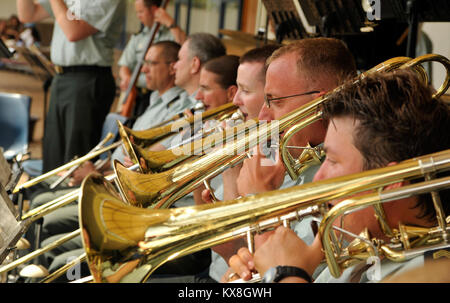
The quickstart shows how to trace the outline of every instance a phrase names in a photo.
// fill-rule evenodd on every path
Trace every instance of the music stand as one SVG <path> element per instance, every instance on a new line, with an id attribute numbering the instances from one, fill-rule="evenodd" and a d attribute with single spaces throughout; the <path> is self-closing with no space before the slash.
<path id="1" fill-rule="evenodd" d="M 334 36 L 338 36 L 354 34 L 359 34 L 361 28 L 365 26 L 366 17 L 363 9 L 360 0 L 298 0 L 301 8 L 309 24 L 318 28 L 320 35 L 325 37 Z"/>
<path id="2" fill-rule="evenodd" d="M 12 57 L 13 55 L 13 54 L 9 49 L 2 39 L 0 39 L 0 58 L 4 58 L 8 59 Z"/>
<path id="3" fill-rule="evenodd" d="M 407 57 L 415 57 L 418 29 L 418 22 L 450 22 L 450 2 L 447 0 L 435 0 L 431 1 L 417 0 L 379 0 L 381 9 L 380 16 L 381 21 L 389 19 L 393 19 L 404 22 L 409 24 L 407 51 Z"/>
<path id="4" fill-rule="evenodd" d="M 6 190 L 7 187 L 16 187 L 15 179 L 12 175 L 6 160 L 3 155 L 3 151 L 0 152 L 0 167 L 1 171 L 0 180 L 0 233 L 0 265 L 11 251 L 14 249 L 16 244 L 25 232 L 28 226 L 28 223 L 23 221 L 18 221 L 20 214 L 9 197 Z"/>
<path id="5" fill-rule="evenodd" d="M 292 0 L 263 0 L 263 3 L 266 9 L 268 17 L 273 23 L 275 27 L 277 43 L 281 43 L 285 37 L 291 40 L 296 40 L 309 37 L 310 35 L 305 29 L 299 14 L 295 5 Z"/>

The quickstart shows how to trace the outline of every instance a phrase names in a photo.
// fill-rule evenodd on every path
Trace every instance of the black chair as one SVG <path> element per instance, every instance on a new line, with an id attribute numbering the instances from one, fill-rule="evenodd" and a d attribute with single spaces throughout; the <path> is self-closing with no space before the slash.
<path id="1" fill-rule="evenodd" d="M 0 128 L 1 132 L 0 141 L 0 145 L 4 151 L 4 156 L 7 161 L 10 161 L 17 156 L 26 154 L 28 150 L 30 111 L 31 97 L 25 95 L 8 93 L 0 93 Z"/>

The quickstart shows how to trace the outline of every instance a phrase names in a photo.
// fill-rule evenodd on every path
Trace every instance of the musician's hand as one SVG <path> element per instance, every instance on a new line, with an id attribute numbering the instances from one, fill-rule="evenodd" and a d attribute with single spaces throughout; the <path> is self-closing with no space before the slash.
<path id="1" fill-rule="evenodd" d="M 69 186 L 79 186 L 86 176 L 93 172 L 96 172 L 96 170 L 93 162 L 89 161 L 86 161 L 77 168 L 72 174 L 69 182 Z"/>
<path id="2" fill-rule="evenodd" d="M 203 202 L 202 204 L 213 203 L 213 201 L 210 190 L 208 189 L 203 189 L 201 193 L 201 197 Z"/>
<path id="3" fill-rule="evenodd" d="M 234 241 L 235 247 L 240 247 L 236 254 L 230 257 L 228 263 L 230 265 L 230 269 L 228 273 L 223 276 L 223 280 L 231 281 L 240 278 L 245 281 L 251 280 L 253 273 L 256 273 L 256 269 L 253 255 L 247 247 L 243 247 L 244 239 L 238 239 L 239 242 Z M 259 247 L 263 245 L 266 240 L 272 235 L 273 231 L 269 231 L 258 235 L 255 235 L 254 239 L 254 243 L 256 251 L 257 251 Z M 229 279 L 232 273 L 236 273 L 233 279 Z"/>
<path id="4" fill-rule="evenodd" d="M 239 195 L 244 196 L 254 193 L 258 193 L 278 189 L 283 183 L 286 170 L 280 157 L 278 154 L 278 161 L 274 162 L 263 155 L 258 147 L 256 146 L 254 155 L 249 159 L 244 160 L 239 176 L 236 181 Z"/>
<path id="5" fill-rule="evenodd" d="M 122 75 L 120 79 L 120 90 L 122 91 L 126 91 L 129 85 L 130 81 L 130 76 L 126 75 Z"/>
<path id="6" fill-rule="evenodd" d="M 134 164 L 129 156 L 125 156 L 123 160 L 123 165 L 128 168 L 134 165 Z"/>
<path id="7" fill-rule="evenodd" d="M 238 250 L 237 254 L 233 255 L 229 260 L 230 271 L 224 275 L 223 279 L 230 281 L 231 280 L 229 275 L 232 273 L 236 273 L 237 277 L 235 278 L 241 278 L 245 281 L 249 281 L 252 277 L 252 273 L 256 270 L 253 258 L 253 256 L 247 247 L 243 247 Z"/>
<path id="8" fill-rule="evenodd" d="M 280 225 L 257 249 L 256 249 L 253 260 L 256 269 L 262 276 L 269 268 L 281 265 L 285 265 L 294 266 L 302 268 L 311 275 L 319 264 L 323 257 L 321 242 L 318 235 L 311 246 L 309 246 L 302 240 L 301 240 L 293 230 Z"/>
<path id="9" fill-rule="evenodd" d="M 235 199 L 239 197 L 238 188 L 236 181 L 238 179 L 240 172 L 241 167 L 242 169 L 242 164 L 237 164 L 237 165 L 224 171 L 222 175 L 223 183 L 223 190 L 224 188 L 223 198 L 225 201 Z"/>
<path id="10" fill-rule="evenodd" d="M 154 15 L 155 21 L 167 27 L 169 27 L 173 24 L 174 20 L 166 11 L 164 8 L 157 8 L 155 11 Z"/>
<path id="11" fill-rule="evenodd" d="M 190 109 L 185 109 L 183 113 L 184 113 L 185 117 L 189 118 L 190 117 L 194 116 L 194 115 L 191 111 Z"/>

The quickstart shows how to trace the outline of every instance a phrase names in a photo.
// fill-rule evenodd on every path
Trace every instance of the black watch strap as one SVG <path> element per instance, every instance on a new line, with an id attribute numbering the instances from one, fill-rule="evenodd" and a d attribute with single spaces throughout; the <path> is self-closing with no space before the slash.
<path id="1" fill-rule="evenodd" d="M 312 280 L 309 274 L 303 269 L 298 267 L 290 266 L 277 266 L 276 277 L 275 275 L 274 282 L 278 282 L 284 278 L 293 276 L 302 278 L 312 284 Z"/>

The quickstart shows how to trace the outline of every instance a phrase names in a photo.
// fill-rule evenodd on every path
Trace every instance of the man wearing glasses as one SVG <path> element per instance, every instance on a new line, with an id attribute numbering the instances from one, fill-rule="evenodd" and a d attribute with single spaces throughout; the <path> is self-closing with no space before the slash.
<path id="1" fill-rule="evenodd" d="M 301 40 L 281 48 L 273 53 L 267 62 L 266 82 L 264 90 L 265 103 L 262 107 L 258 117 L 260 121 L 269 121 L 276 120 L 331 90 L 338 86 L 345 79 L 356 75 L 356 66 L 352 55 L 342 41 L 331 38 L 313 38 Z M 294 185 L 290 177 L 285 175 L 286 170 L 277 152 L 277 161 L 273 162 L 262 161 L 266 156 L 258 149 L 253 157 L 244 161 L 238 180 L 238 191 L 241 196 L 272 190 L 282 187 L 288 187 Z M 326 130 L 325 125 L 322 121 L 318 121 L 300 131 L 291 138 L 287 145 L 298 147 L 317 146 L 323 143 Z M 294 183 L 299 184 L 311 181 L 317 169 L 312 169 L 307 171 Z M 299 157 L 304 148 L 291 148 L 290 152 L 294 158 Z"/>
<path id="2" fill-rule="evenodd" d="M 310 38 L 294 42 L 275 51 L 266 63 L 266 81 L 264 89 L 264 104 L 261 109 L 258 117 L 260 121 L 269 121 L 278 120 L 285 115 L 332 90 L 341 84 L 346 79 L 356 76 L 356 67 L 353 56 L 342 41 L 332 38 Z M 260 148 L 256 148 L 252 157 L 244 161 L 236 182 L 239 196 L 244 196 L 311 182 L 320 165 L 315 165 L 305 170 L 300 176 L 298 180 L 293 180 L 286 174 L 286 170 L 278 152 L 269 159 Z M 318 121 L 296 133 L 288 142 L 288 146 L 296 147 L 289 150 L 294 158 L 298 158 L 306 146 L 315 147 L 322 144 L 326 133 L 326 123 Z M 304 220 L 300 223 L 294 222 L 292 227 L 300 238 L 310 244 L 314 239 L 309 220 Z M 222 281 L 227 281 L 232 276 L 227 273 L 223 277 Z M 278 145 L 274 149 L 278 151 Z"/>

